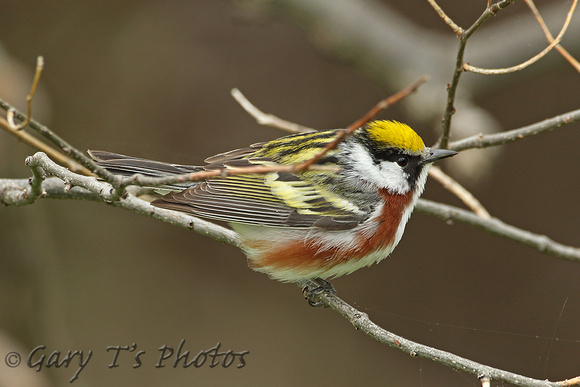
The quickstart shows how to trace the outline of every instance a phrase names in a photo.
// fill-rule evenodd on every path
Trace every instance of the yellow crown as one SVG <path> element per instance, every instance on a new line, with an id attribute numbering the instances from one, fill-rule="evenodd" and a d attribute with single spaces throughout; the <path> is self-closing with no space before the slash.
<path id="1" fill-rule="evenodd" d="M 372 140 L 381 146 L 386 146 L 409 150 L 416 153 L 421 152 L 425 147 L 422 139 L 415 131 L 405 124 L 395 121 L 379 120 L 381 121 L 373 121 L 367 125 L 367 132 Z"/>

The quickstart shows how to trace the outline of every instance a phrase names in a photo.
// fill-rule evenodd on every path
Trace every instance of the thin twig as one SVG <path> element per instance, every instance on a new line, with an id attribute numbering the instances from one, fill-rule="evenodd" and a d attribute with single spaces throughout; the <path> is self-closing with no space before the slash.
<path id="1" fill-rule="evenodd" d="M 340 142 L 353 133 L 358 127 L 354 127 L 354 128 L 339 130 L 333 140 L 326 144 L 324 148 L 320 152 L 310 159 L 300 164 L 294 165 L 292 169 L 293 172 L 300 172 L 306 170 L 310 168 L 323 157 L 331 150 L 336 148 Z"/>
<path id="2" fill-rule="evenodd" d="M 493 134 L 483 135 L 479 134 L 456 141 L 449 144 L 449 149 L 460 151 L 468 149 L 483 148 L 501 145 L 520 140 L 550 131 L 565 125 L 575 122 L 580 121 L 580 109 L 569 112 L 520 128 Z"/>
<path id="3" fill-rule="evenodd" d="M 121 182 L 123 186 L 133 185 L 151 187 L 160 186 L 178 183 L 190 182 L 204 180 L 217 177 L 222 178 L 233 176 L 255 174 L 265 174 L 273 172 L 298 172 L 306 169 L 311 170 L 337 172 L 341 167 L 329 165 L 309 165 L 303 169 L 297 170 L 297 165 L 273 165 L 269 166 L 261 165 L 235 168 L 233 167 L 214 169 L 205 171 L 188 173 L 176 175 L 160 177 L 151 177 L 140 174 L 131 175 L 123 178 Z"/>
<path id="4" fill-rule="evenodd" d="M 435 0 L 427 0 L 428 2 L 445 22 L 458 36 L 464 33 L 464 32 L 463 28 L 462 28 L 455 23 L 454 23 L 452 19 L 447 16 L 441 7 L 437 4 Z"/>
<path id="5" fill-rule="evenodd" d="M 67 166 L 72 170 L 89 176 L 91 173 L 69 157 L 62 154 L 58 151 L 22 130 L 31 123 L 32 117 L 32 104 L 40 79 L 44 66 L 44 60 L 42 56 L 38 56 L 35 72 L 30 92 L 26 97 L 27 109 L 27 113 L 25 117 L 15 109 L 7 104 L 1 105 L 7 111 L 6 119 L 0 117 L 0 127 L 4 128 L 9 133 L 33 148 L 45 152 L 62 164 Z M 15 116 L 22 121 L 18 124 L 15 123 Z"/>
<path id="6" fill-rule="evenodd" d="M 460 77 L 464 70 L 463 68 L 464 62 L 463 60 L 466 46 L 468 40 L 473 34 L 487 19 L 501 10 L 512 4 L 515 0 L 502 0 L 497 3 L 488 5 L 480 17 L 476 20 L 474 24 L 462 33 L 459 37 L 459 45 L 456 60 L 454 74 L 451 82 L 448 86 L 447 104 L 442 121 L 442 134 L 438 146 L 444 149 L 448 147 L 450 136 L 450 130 L 452 117 L 455 112 L 454 101 Z"/>
<path id="7" fill-rule="evenodd" d="M 234 98 L 242 107 L 246 112 L 256 120 L 258 124 L 272 127 L 293 133 L 304 133 L 317 131 L 314 129 L 284 120 L 274 115 L 265 113 L 260 110 L 251 103 L 242 93 L 239 89 L 235 88 L 231 90 L 231 94 Z"/>
<path id="8" fill-rule="evenodd" d="M 535 56 L 520 64 L 508 68 L 490 69 L 485 69 L 472 66 L 467 63 L 463 63 L 463 70 L 485 75 L 497 75 L 506 74 L 522 70 L 545 56 L 550 51 L 559 44 L 565 33 L 568 27 L 574 12 L 578 0 L 574 0 L 568 13 L 562 29 L 555 39 L 543 50 Z"/>
<path id="9" fill-rule="evenodd" d="M 122 177 L 113 174 L 105 169 L 99 166 L 89 157 L 74 147 L 61 137 L 44 125 L 31 118 L 30 117 L 28 124 L 29 127 L 34 130 L 62 150 L 63 154 L 75 160 L 84 167 L 98 176 L 109 182 L 115 186 L 119 186 Z M 12 111 L 15 119 L 25 121 L 26 117 L 12 106 L 6 102 L 0 99 L 0 108 L 6 111 Z"/>
<path id="10" fill-rule="evenodd" d="M 27 103 L 27 114 L 23 115 L 12 106 L 0 99 L 0 108 L 4 109 L 7 113 L 6 121 L 11 128 L 15 130 L 19 130 L 27 126 L 36 131 L 59 148 L 61 149 L 62 153 L 78 162 L 84 167 L 113 184 L 117 189 L 117 195 L 120 196 L 124 193 L 124 187 L 119 187 L 120 177 L 116 176 L 105 169 L 97 165 L 93 160 L 70 144 L 47 127 L 33 120 L 31 116 L 33 99 L 44 65 L 43 56 L 37 57 L 37 64 L 34 78 L 30 92 L 26 99 Z M 15 124 L 15 119 L 21 120 L 20 124 Z"/>
<path id="11" fill-rule="evenodd" d="M 364 116 L 347 127 L 347 129 L 356 128 L 360 127 L 364 125 L 376 116 L 380 111 L 385 109 L 398 102 L 412 93 L 418 89 L 421 85 L 429 80 L 429 75 L 424 75 L 404 89 L 380 101 L 368 112 Z"/>
<path id="12" fill-rule="evenodd" d="M 25 131 L 12 128 L 11 126 L 4 118 L 0 117 L 0 126 L 8 133 L 14 136 L 19 140 L 37 150 L 48 154 L 50 158 L 65 166 L 71 170 L 71 171 L 85 175 L 92 175 L 88 170 L 70 158 L 64 155 L 57 150 Z"/>
<path id="13" fill-rule="evenodd" d="M 444 188 L 448 190 L 456 196 L 469 208 L 478 216 L 484 219 L 490 219 L 491 216 L 478 199 L 456 181 L 436 166 L 432 166 L 429 170 L 429 175 L 440 183 Z"/>
<path id="14" fill-rule="evenodd" d="M 469 225 L 487 232 L 493 235 L 501 236 L 524 244 L 548 255 L 576 262 L 580 262 L 580 248 L 564 245 L 554 241 L 546 236 L 533 233 L 505 223 L 496 218 L 484 219 L 469 211 L 452 206 L 423 199 L 419 199 L 416 208 L 419 212 L 424 212 L 446 221 L 457 221 Z"/>
<path id="15" fill-rule="evenodd" d="M 524 0 L 534 15 L 545 35 L 548 42 L 551 43 L 554 39 L 544 20 L 538 10 L 533 0 Z M 576 69 L 576 71 L 580 72 L 580 64 L 562 45 L 558 45 L 554 48 Z"/>
<path id="16" fill-rule="evenodd" d="M 27 113 L 24 121 L 17 125 L 14 121 L 14 117 L 15 109 L 8 109 L 6 119 L 10 128 L 17 131 L 22 129 L 27 126 L 30 121 L 32 113 L 32 104 L 33 100 L 40 78 L 42 72 L 44 68 L 44 60 L 42 56 L 38 56 L 37 61 L 34 78 L 32 83 L 30 93 L 26 96 L 27 109 Z"/>

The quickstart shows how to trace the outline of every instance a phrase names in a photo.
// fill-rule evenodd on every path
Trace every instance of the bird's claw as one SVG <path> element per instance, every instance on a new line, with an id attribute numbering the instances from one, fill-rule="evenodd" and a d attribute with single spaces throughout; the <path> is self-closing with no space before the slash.
<path id="1" fill-rule="evenodd" d="M 318 298 L 321 294 L 336 295 L 337 293 L 335 289 L 331 283 L 327 281 L 320 278 L 316 278 L 313 280 L 308 280 L 304 281 L 303 286 L 302 292 L 305 298 L 310 306 L 315 307 L 326 306 L 326 304 Z"/>

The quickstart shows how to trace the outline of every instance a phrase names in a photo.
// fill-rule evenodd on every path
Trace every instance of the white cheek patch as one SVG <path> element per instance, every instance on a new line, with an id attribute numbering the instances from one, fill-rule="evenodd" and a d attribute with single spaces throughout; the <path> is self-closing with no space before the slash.
<path id="1" fill-rule="evenodd" d="M 410 191 L 410 187 L 408 181 L 408 174 L 397 164 L 393 162 L 383 161 L 380 164 L 376 165 L 370 155 L 363 145 L 350 143 L 352 146 L 350 153 L 351 160 L 355 167 L 349 172 L 354 175 L 352 177 L 365 180 L 379 187 L 388 189 L 391 193 L 398 194 L 403 194 Z"/>
<path id="2" fill-rule="evenodd" d="M 380 168 L 380 173 L 382 177 L 383 181 L 383 187 L 388 189 L 391 193 L 402 194 L 409 192 L 411 188 L 410 187 L 408 181 L 409 176 L 397 163 L 384 161 L 379 164 Z"/>

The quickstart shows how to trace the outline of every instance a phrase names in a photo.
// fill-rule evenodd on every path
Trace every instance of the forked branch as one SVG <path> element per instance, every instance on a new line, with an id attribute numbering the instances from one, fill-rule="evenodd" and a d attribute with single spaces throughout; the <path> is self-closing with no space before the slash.
<path id="1" fill-rule="evenodd" d="M 439 148 L 447 148 L 450 140 L 450 132 L 452 117 L 455 112 L 454 106 L 456 93 L 460 78 L 464 70 L 464 55 L 467 42 L 472 35 L 482 26 L 487 19 L 501 10 L 512 4 L 516 0 L 502 0 L 494 4 L 488 3 L 486 9 L 478 19 L 474 22 L 472 26 L 465 30 L 458 36 L 459 40 L 459 44 L 455 64 L 455 70 L 451 81 L 448 86 L 447 97 L 447 103 L 442 122 L 442 133 L 439 142 Z M 429 2 L 436 5 L 435 1 L 433 0 Z"/>
<path id="2" fill-rule="evenodd" d="M 463 63 L 463 70 L 485 75 L 498 75 L 511 73 L 522 70 L 536 62 L 542 58 L 555 47 L 559 45 L 569 25 L 576 7 L 578 0 L 573 0 L 572 4 L 561 30 L 555 39 L 549 35 L 550 44 L 539 53 L 524 62 L 514 66 L 506 68 L 490 69 L 486 69 L 473 66 L 467 63 Z"/>

